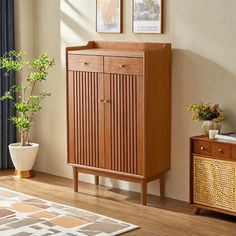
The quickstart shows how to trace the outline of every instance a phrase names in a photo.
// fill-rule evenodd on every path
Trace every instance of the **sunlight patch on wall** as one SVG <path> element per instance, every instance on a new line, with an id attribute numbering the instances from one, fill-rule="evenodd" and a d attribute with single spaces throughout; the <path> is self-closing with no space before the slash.
<path id="1" fill-rule="evenodd" d="M 65 47 L 72 46 L 82 45 L 87 43 L 88 39 L 92 39 L 96 38 L 95 25 L 95 9 L 88 10 L 88 3 L 87 1 L 67 0 L 61 0 L 60 9 L 60 21 L 61 43 L 61 63 L 65 66 Z M 88 12 L 85 16 L 84 12 Z M 100 38 L 99 35 L 96 37 Z"/>

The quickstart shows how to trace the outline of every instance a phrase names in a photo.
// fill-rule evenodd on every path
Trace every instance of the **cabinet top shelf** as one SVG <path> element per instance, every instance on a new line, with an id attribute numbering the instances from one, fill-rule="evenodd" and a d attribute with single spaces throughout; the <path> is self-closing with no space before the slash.
<path id="1" fill-rule="evenodd" d="M 171 46 L 171 44 L 165 43 L 137 43 L 123 42 L 101 41 L 90 41 L 85 45 L 81 46 L 67 47 L 66 49 L 67 53 L 72 54 L 94 55 L 116 56 L 142 57 L 144 56 L 146 50 L 147 51 L 151 51 L 156 50 L 160 51 L 165 50 L 170 50 Z"/>

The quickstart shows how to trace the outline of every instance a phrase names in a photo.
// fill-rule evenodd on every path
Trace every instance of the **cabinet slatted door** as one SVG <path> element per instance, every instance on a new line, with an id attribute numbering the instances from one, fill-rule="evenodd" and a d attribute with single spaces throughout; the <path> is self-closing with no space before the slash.
<path id="1" fill-rule="evenodd" d="M 143 113 L 142 115 L 143 109 L 143 86 L 141 86 L 143 80 L 142 76 L 111 74 L 104 74 L 105 88 L 105 99 L 109 101 L 105 107 L 105 162 L 106 160 L 105 167 L 112 170 L 134 174 L 143 174 L 143 143 L 138 139 L 142 138 L 143 128 Z"/>
<path id="2" fill-rule="evenodd" d="M 103 89 L 101 89 L 103 86 L 103 82 L 102 75 L 98 73 L 88 72 L 74 71 L 70 71 L 68 78 L 68 93 L 70 93 L 69 100 L 68 112 L 69 116 L 68 129 L 68 134 L 69 138 L 74 137 L 74 139 L 69 142 L 69 159 L 71 163 L 96 167 L 103 167 L 103 158 L 104 149 L 103 140 L 100 139 L 104 132 L 104 121 L 103 123 L 104 115 L 104 107 L 99 102 L 99 97 L 103 96 Z"/>

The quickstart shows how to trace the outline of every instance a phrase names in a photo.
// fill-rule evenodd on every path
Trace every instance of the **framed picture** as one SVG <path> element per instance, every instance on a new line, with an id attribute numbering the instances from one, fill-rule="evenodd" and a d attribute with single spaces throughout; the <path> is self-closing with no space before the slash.
<path id="1" fill-rule="evenodd" d="M 122 31 L 122 0 L 96 0 L 96 31 L 100 33 L 121 33 Z"/>
<path id="2" fill-rule="evenodd" d="M 163 1 L 161 0 L 132 0 L 132 29 L 133 33 L 162 33 L 162 23 L 163 13 L 162 15 L 163 9 Z"/>

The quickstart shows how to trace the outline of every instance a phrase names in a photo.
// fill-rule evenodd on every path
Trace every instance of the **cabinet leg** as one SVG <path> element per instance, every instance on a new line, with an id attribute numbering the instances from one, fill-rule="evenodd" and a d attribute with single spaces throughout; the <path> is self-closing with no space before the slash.
<path id="1" fill-rule="evenodd" d="M 99 185 L 99 176 L 95 176 L 95 185 Z"/>
<path id="2" fill-rule="evenodd" d="M 74 188 L 74 192 L 78 192 L 78 172 L 76 167 L 73 167 L 73 180 Z"/>
<path id="3" fill-rule="evenodd" d="M 159 179 L 160 181 L 159 180 L 160 188 L 160 197 L 163 198 L 165 197 L 165 174 L 163 174 L 165 173 L 161 174 Z"/>
<path id="4" fill-rule="evenodd" d="M 199 208 L 195 207 L 193 211 L 194 216 L 195 215 L 199 215 L 201 210 L 201 208 Z"/>
<path id="5" fill-rule="evenodd" d="M 146 205 L 147 203 L 147 182 L 145 181 L 143 181 L 141 185 L 141 201 L 142 205 Z"/>

